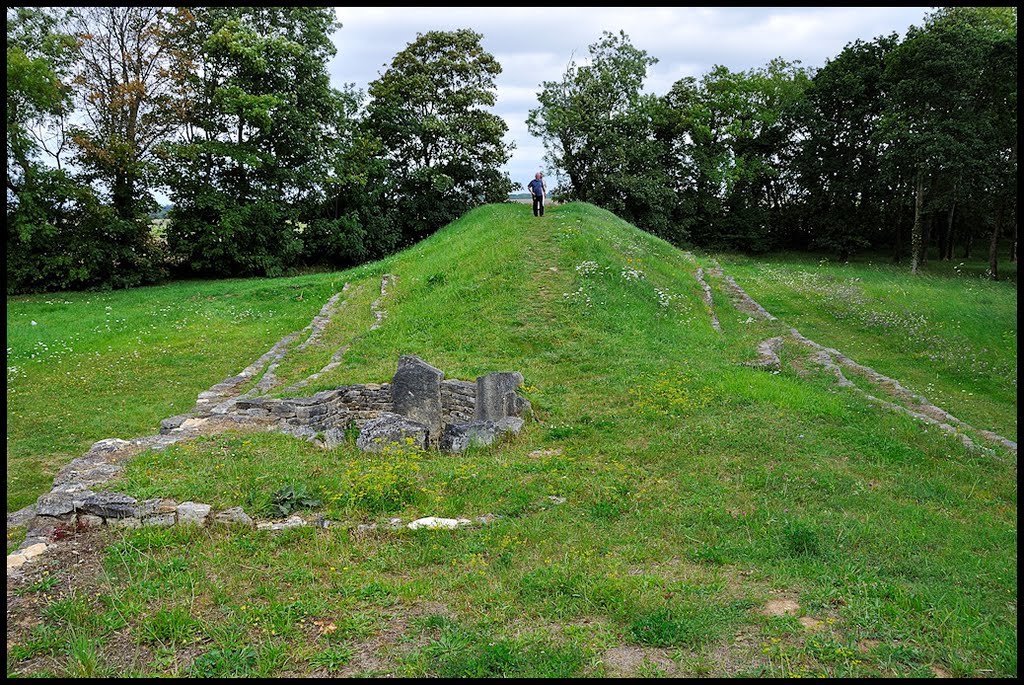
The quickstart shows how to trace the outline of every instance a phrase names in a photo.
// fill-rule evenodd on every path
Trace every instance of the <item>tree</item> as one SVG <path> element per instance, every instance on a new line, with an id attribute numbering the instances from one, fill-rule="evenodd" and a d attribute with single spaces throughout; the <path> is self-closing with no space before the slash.
<path id="1" fill-rule="evenodd" d="M 980 198 L 994 183 L 993 173 L 1001 166 L 995 162 L 1001 155 L 1005 162 L 1002 169 L 1016 164 L 1006 126 L 1011 117 L 1015 131 L 1016 54 L 1015 11 L 1011 8 L 952 8 L 931 14 L 924 27 L 912 27 L 905 41 L 894 51 L 885 71 L 887 102 L 881 125 L 887 136 L 887 156 L 891 165 L 913 179 L 915 213 L 912 231 L 911 270 L 915 274 L 927 258 L 929 214 L 939 210 L 950 211 L 957 199 L 967 197 Z"/>
<path id="2" fill-rule="evenodd" d="M 692 222 L 695 239 L 701 243 L 748 250 L 763 250 L 777 244 L 795 214 L 800 188 L 794 162 L 802 133 L 804 92 L 809 82 L 807 72 L 795 64 L 777 58 L 761 69 L 738 73 L 718 65 L 699 81 L 690 77 L 677 82 L 665 99 L 677 124 L 672 139 L 673 163 L 680 178 L 689 180 L 682 192 L 691 199 L 686 204 L 696 212 Z"/>
<path id="3" fill-rule="evenodd" d="M 317 219 L 332 187 L 332 176 L 340 144 L 346 139 L 347 118 L 354 107 L 352 95 L 331 88 L 325 62 L 336 52 L 329 35 L 338 27 L 332 7 L 205 7 L 195 9 L 179 8 L 173 16 L 165 44 L 174 58 L 170 71 L 171 96 L 168 105 L 176 126 L 176 140 L 160 148 L 164 179 L 175 205 L 169 216 L 168 243 L 173 256 L 194 272 L 222 275 L 277 275 L 296 265 L 303 248 L 303 233 L 310 221 Z"/>
<path id="4" fill-rule="evenodd" d="M 501 73 L 501 64 L 481 46 L 482 35 L 467 29 L 453 31 L 433 31 L 420 35 L 396 56 L 384 74 L 369 85 L 369 99 L 363 131 L 368 140 L 374 140 L 383 156 L 391 179 L 383 182 L 390 192 L 382 199 L 399 224 L 406 239 L 420 238 L 447 223 L 479 203 L 503 201 L 515 185 L 499 168 L 510 159 L 512 144 L 502 141 L 508 127 L 499 116 L 486 110 L 496 102 L 496 76 Z"/>
<path id="5" fill-rule="evenodd" d="M 605 31 L 599 40 L 589 46 L 589 63 L 584 65 L 571 60 L 560 80 L 543 82 L 538 98 L 540 106 L 530 111 L 527 122 L 530 132 L 543 140 L 548 165 L 568 179 L 563 191 L 567 198 L 592 202 L 615 212 L 645 229 L 681 243 L 686 238 L 675 220 L 676 196 L 664 159 L 668 151 L 658 132 L 668 124 L 662 120 L 666 113 L 659 98 L 642 92 L 647 69 L 658 61 L 632 44 L 624 31 L 617 34 Z"/>
<path id="6" fill-rule="evenodd" d="M 64 124 L 73 107 L 69 82 L 77 41 L 62 28 L 68 24 L 68 14 L 49 10 L 18 8 L 8 10 L 7 55 L 7 214 L 6 268 L 8 293 L 99 287 L 127 287 L 151 280 L 160 273 L 150 259 L 148 242 L 134 222 L 122 220 L 106 207 L 84 180 L 70 175 L 61 165 Z M 43 154 L 51 154 L 56 168 L 44 160 Z M 56 141 L 56 147 L 48 147 L 49 141 Z"/>
<path id="7" fill-rule="evenodd" d="M 9 8 L 7 12 L 7 112 L 7 181 L 8 203 L 25 201 L 24 194 L 32 191 L 34 179 L 42 170 L 39 161 L 43 146 L 39 134 L 67 116 L 73 106 L 67 80 L 75 42 L 72 36 L 58 30 L 58 25 L 67 18 L 45 9 L 33 8 Z"/>
<path id="8" fill-rule="evenodd" d="M 153 7 L 85 7 L 77 11 L 73 25 L 79 39 L 79 52 L 74 79 L 81 111 L 85 114 L 89 125 L 72 128 L 72 138 L 78 149 L 77 162 L 87 173 L 107 186 L 113 207 L 121 219 L 143 218 L 156 205 L 149 192 L 154 148 L 170 133 L 172 125 L 164 115 L 161 103 L 168 85 L 166 66 L 166 47 L 162 37 L 166 30 L 165 10 Z M 141 221 L 139 230 L 148 230 L 148 221 Z"/>
<path id="9" fill-rule="evenodd" d="M 865 247 L 878 240 L 885 223 L 885 212 L 894 194 L 894 184 L 883 172 L 881 141 L 878 128 L 883 112 L 882 78 L 887 58 L 898 44 L 898 35 L 877 37 L 873 42 L 856 41 L 846 46 L 840 54 L 815 73 L 806 93 L 807 105 L 804 129 L 807 133 L 801 144 L 797 161 L 801 184 L 807 191 L 807 215 L 812 223 L 813 245 L 833 250 L 841 261 L 847 260 L 855 250 Z"/>

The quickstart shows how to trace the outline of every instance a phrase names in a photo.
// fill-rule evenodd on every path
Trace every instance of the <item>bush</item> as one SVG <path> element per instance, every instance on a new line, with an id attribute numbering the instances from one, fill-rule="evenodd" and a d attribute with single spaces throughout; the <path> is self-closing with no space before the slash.
<path id="1" fill-rule="evenodd" d="M 91 188 L 74 182 L 61 171 L 41 172 L 32 191 L 20 193 L 15 202 L 9 202 L 7 212 L 7 294 L 98 288 L 126 288 L 159 281 L 166 276 L 164 257 L 158 243 L 151 235 L 148 219 L 129 220 L 117 217 L 112 207 L 103 204 Z"/>

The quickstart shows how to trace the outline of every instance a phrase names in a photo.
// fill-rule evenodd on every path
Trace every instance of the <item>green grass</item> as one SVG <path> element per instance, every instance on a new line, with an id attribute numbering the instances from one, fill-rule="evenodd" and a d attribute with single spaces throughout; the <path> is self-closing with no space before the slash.
<path id="1" fill-rule="evenodd" d="M 139 351 L 141 381 L 127 374 L 118 394 L 133 408 L 80 418 L 107 383 L 99 366 L 82 366 L 78 391 L 63 390 L 62 372 L 91 362 L 88 346 L 9 378 L 8 405 L 50 434 L 8 427 L 8 463 L 23 479 L 8 485 L 8 498 L 28 502 L 45 488 L 45 477 L 27 476 L 46 460 L 51 472 L 94 438 L 142 434 L 193 401 L 195 393 L 248 364 L 283 334 L 304 326 L 330 294 L 350 282 L 348 310 L 325 333 L 325 345 L 289 359 L 277 372 L 289 384 L 322 367 L 338 344 L 351 343 L 342 365 L 305 391 L 389 379 L 401 354 L 417 354 L 455 379 L 504 370 L 521 370 L 536 414 L 514 440 L 458 456 L 411 452 L 376 457 L 359 453 L 351 442 L 329 451 L 277 434 L 225 434 L 138 456 L 115 487 L 139 497 L 163 496 L 263 511 L 284 486 L 301 487 L 324 502 L 319 512 L 348 526 L 286 532 L 156 529 L 104 533 L 103 572 L 88 598 L 60 590 L 36 630 L 9 635 L 8 673 L 103 673 L 116 659 L 111 644 L 140 644 L 122 673 L 188 675 L 600 676 L 610 674 L 609 649 L 636 654 L 639 674 L 895 676 L 930 675 L 934 665 L 956 675 L 1016 675 L 1016 457 L 969 452 L 956 440 L 838 389 L 822 372 L 801 376 L 786 365 L 778 375 L 743 367 L 758 341 L 797 326 L 802 332 L 918 389 L 958 416 L 1015 438 L 1016 397 L 1006 389 L 1005 368 L 1015 365 L 1016 290 L 1011 286 L 934 275 L 919 279 L 875 266 L 829 267 L 798 261 L 718 258 L 728 272 L 783 322 L 746 322 L 713 281 L 723 334 L 713 332 L 692 271 L 709 258 L 689 256 L 587 204 L 552 207 L 542 221 L 518 204 L 481 207 L 404 253 L 347 272 L 273 281 L 181 285 L 102 295 L 125 321 L 118 336 L 96 331 L 92 346 L 109 346 L 108 361 Z M 43 331 L 23 327 L 48 307 L 64 313 L 45 333 L 59 341 L 99 300 L 78 294 L 46 306 L 44 297 L 8 299 L 9 354 L 24 360 Z M 899 287 L 903 306 L 926 317 L 935 336 L 978 367 L 937 362 L 892 339 L 892 330 L 858 320 L 861 311 L 904 312 L 884 296 Z M 472 516 L 499 515 L 492 524 L 453 531 L 349 530 L 354 524 L 429 516 Z M 803 284 L 808 278 L 865 291 L 855 315 L 839 316 Z M 161 307 L 185 299 L 195 320 L 213 328 L 205 341 L 192 338 L 202 327 L 177 329 L 158 318 Z M 766 616 L 762 607 L 781 593 L 800 602 L 799 616 L 819 619 L 823 629 L 810 633 L 792 616 Z M 389 318 L 372 332 L 369 307 L 386 272 L 398 276 L 384 303 Z M 235 322 L 231 293 L 267 316 Z M 165 336 L 178 340 L 185 361 L 150 350 Z M 217 369 L 195 361 L 221 335 Z M 68 426 L 82 435 L 89 420 L 96 436 L 71 441 Z M 951 390 L 971 381 L 973 396 Z"/>
<path id="2" fill-rule="evenodd" d="M 743 288 L 771 312 L 821 344 L 836 347 L 855 360 L 897 380 L 976 428 L 991 430 L 1017 441 L 1017 318 L 1015 282 L 993 282 L 975 275 L 979 265 L 930 261 L 926 273 L 913 279 L 907 276 L 906 267 L 874 263 L 836 264 L 788 254 L 754 260 L 733 256 L 719 257 L 727 273 L 734 275 Z"/>

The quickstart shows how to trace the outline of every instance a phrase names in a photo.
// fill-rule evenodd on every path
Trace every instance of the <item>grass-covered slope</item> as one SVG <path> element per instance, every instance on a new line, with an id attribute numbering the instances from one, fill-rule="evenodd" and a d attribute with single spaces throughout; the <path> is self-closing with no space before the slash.
<path id="1" fill-rule="evenodd" d="M 771 272 L 721 257 L 722 266 L 782 320 L 758 321 L 739 312 L 711 278 L 723 332 L 714 331 L 693 271 L 712 260 L 692 257 L 587 204 L 555 207 L 539 220 L 522 205 L 483 206 L 402 254 L 346 272 L 282 280 L 188 284 L 103 295 L 8 299 L 8 470 L 8 511 L 46 490 L 45 477 L 96 438 L 154 433 L 158 419 L 191 406 L 196 393 L 245 366 L 285 333 L 300 328 L 347 281 L 346 302 L 317 345 L 288 356 L 277 371 L 284 387 L 323 367 L 340 345 L 349 345 L 340 365 L 303 390 L 306 394 L 339 384 L 388 381 L 401 354 L 417 354 L 455 379 L 493 371 L 521 371 L 536 416 L 508 443 L 458 456 L 435 454 L 362 455 L 351 443 L 330 451 L 278 434 L 231 434 L 189 442 L 136 458 L 115 487 L 139 497 L 163 496 L 260 511 L 283 484 L 303 486 L 324 501 L 321 512 L 344 526 L 286 533 L 166 530 L 102 533 L 94 579 L 72 574 L 22 590 L 44 622 L 8 633 L 8 673 L 243 675 L 380 674 L 454 676 L 663 674 L 1016 675 L 1016 455 L 969 451 L 958 440 L 863 399 L 812 367 L 799 374 L 786 363 L 777 374 L 742 366 L 760 341 L 798 326 L 805 334 L 895 377 L 967 420 L 1016 438 L 1016 400 L 1005 389 L 1005 364 L 1015 364 L 1015 289 L 985 286 L 984 316 L 929 305 L 965 286 L 949 279 L 898 280 L 939 336 L 988 364 L 964 367 L 904 351 L 888 328 L 829 321 L 820 301 L 791 285 L 813 266 L 773 264 Z M 355 524 L 429 516 L 474 517 L 497 514 L 491 524 L 454 531 L 355 530 Z M 385 273 L 396 277 L 379 305 L 388 313 L 376 329 L 372 306 Z M 59 339 L 72 348 L 34 362 L 32 349 L 62 350 Z M 917 385 L 933 378 L 942 395 Z"/>

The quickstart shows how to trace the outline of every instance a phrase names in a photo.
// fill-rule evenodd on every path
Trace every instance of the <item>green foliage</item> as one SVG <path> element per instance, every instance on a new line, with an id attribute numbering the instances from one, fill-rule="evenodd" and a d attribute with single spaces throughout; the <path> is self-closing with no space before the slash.
<path id="1" fill-rule="evenodd" d="M 309 661 L 310 665 L 315 667 L 324 669 L 329 673 L 335 673 L 339 671 L 352 660 L 354 653 L 351 648 L 343 645 L 337 645 L 319 649 L 315 655 Z"/>
<path id="2" fill-rule="evenodd" d="M 202 625 L 194 618 L 186 607 L 174 607 L 172 608 L 160 608 L 143 622 L 141 632 L 143 640 L 150 642 L 167 644 L 188 643 L 194 641 Z"/>
<path id="3" fill-rule="evenodd" d="M 640 93 L 647 71 L 658 60 L 632 45 L 624 31 L 617 34 L 605 31 L 598 41 L 589 46 L 589 65 L 570 62 L 561 80 L 544 82 L 538 97 L 541 106 L 530 111 L 527 122 L 530 132 L 543 140 L 549 165 L 566 173 L 569 185 L 559 188 L 565 199 L 593 202 L 654 233 L 681 244 L 687 236 L 676 221 L 676 190 L 666 158 L 667 148 L 654 133 L 664 113 L 658 98 Z"/>
<path id="4" fill-rule="evenodd" d="M 823 551 L 819 533 L 813 528 L 802 521 L 788 521 L 783 528 L 783 537 L 785 546 L 789 553 L 795 556 L 819 556 Z"/>
<path id="5" fill-rule="evenodd" d="M 476 630 L 467 628 L 455 622 L 445 621 L 434 639 L 416 655 L 422 661 L 423 674 L 443 678 L 482 678 L 515 677 L 524 678 L 579 677 L 584 664 L 582 656 L 577 648 L 552 644 L 536 639 L 497 640 Z"/>
<path id="6" fill-rule="evenodd" d="M 318 507 L 323 504 L 322 499 L 311 494 L 304 484 L 287 484 L 272 494 L 271 498 L 270 515 L 284 517 L 300 509 L 309 509 Z"/>
<path id="7" fill-rule="evenodd" d="M 789 229 L 795 206 L 793 195 L 798 180 L 791 161 L 795 154 L 806 87 L 811 83 L 807 72 L 797 64 L 776 58 L 762 68 L 736 73 L 723 66 L 716 66 L 699 80 L 687 76 L 675 84 L 664 100 L 669 113 L 666 134 L 674 152 L 671 163 L 688 207 L 694 242 L 712 247 L 756 251 L 770 250 Z"/>
<path id="8" fill-rule="evenodd" d="M 707 613 L 702 611 L 689 611 L 663 608 L 636 618 L 629 627 L 632 637 L 639 643 L 658 647 L 681 646 L 693 647 L 715 636 L 709 624 Z"/>
<path id="9" fill-rule="evenodd" d="M 246 646 L 238 648 L 216 648 L 203 653 L 194 660 L 188 670 L 188 677 L 197 678 L 218 678 L 252 676 L 257 662 L 257 655 L 255 650 L 251 647 Z"/>
<path id="10" fill-rule="evenodd" d="M 222 275 L 279 275 L 296 265 L 303 251 L 303 232 L 316 218 L 332 184 L 332 171 L 340 149 L 348 140 L 348 115 L 355 105 L 355 95 L 331 89 L 325 63 L 336 52 L 329 34 L 337 27 L 332 8 L 240 7 L 234 8 L 207 7 L 195 9 L 179 8 L 170 20 L 168 43 L 177 54 L 178 66 L 172 73 L 170 104 L 176 123 L 189 133 L 159 148 L 163 177 L 175 205 L 167 232 L 170 253 L 183 268 L 200 273 Z M 344 236 L 352 232 L 353 226 L 329 226 L 314 222 L 315 248 L 341 240 L 329 254 L 360 255 Z"/>
<path id="11" fill-rule="evenodd" d="M 386 165 L 386 176 L 380 180 L 396 199 L 387 202 L 383 210 L 407 241 L 428 235 L 479 203 L 504 201 L 514 184 L 500 169 L 511 157 L 511 147 L 502 140 L 508 128 L 500 116 L 486 110 L 495 104 L 496 78 L 502 71 L 499 62 L 481 46 L 483 36 L 468 29 L 449 31 L 428 31 L 399 52 L 383 75 L 370 84 L 366 115 L 362 129 L 369 145 L 378 146 Z"/>
<path id="12" fill-rule="evenodd" d="M 417 476 L 423 451 L 411 443 L 410 437 L 410 444 L 384 444 L 377 454 L 379 458 L 351 467 L 346 473 L 349 489 L 344 498 L 349 508 L 362 509 L 373 514 L 399 511 L 422 496 L 423 490 Z"/>
<path id="13" fill-rule="evenodd" d="M 163 675 L 318 675 L 327 667 L 358 675 L 603 676 L 622 670 L 769 675 L 927 676 L 933 663 L 961 675 L 1016 675 L 1017 475 L 1013 453 L 969 451 L 955 438 L 865 400 L 812 367 L 790 368 L 808 352 L 787 343 L 778 375 L 742 367 L 759 342 L 792 327 L 902 382 L 965 420 L 1016 439 L 1016 287 L 979 278 L 985 263 L 929 264 L 925 279 L 868 258 L 844 264 L 796 253 L 753 259 L 721 253 L 713 258 L 780 321 L 751 320 L 732 305 L 721 278 L 707 273 L 723 331 L 713 331 L 692 271 L 712 259 L 681 252 L 589 204 L 552 207 L 542 225 L 521 204 L 480 207 L 410 250 L 368 267 L 281 280 L 197 281 L 113 293 L 18 296 L 8 301 L 8 507 L 17 510 L 50 488 L 54 472 L 102 437 L 142 435 L 311 319 L 342 283 L 349 283 L 346 316 L 333 318 L 319 345 L 293 351 L 276 373 L 287 384 L 323 367 L 336 347 L 355 338 L 341 366 L 306 391 L 388 379 L 400 354 L 416 351 L 453 378 L 469 379 L 496 370 L 521 370 L 536 415 L 513 440 L 453 458 L 424 455 L 399 474 L 409 487 L 379 514 L 348 502 L 352 482 L 371 472 L 391 493 L 390 456 L 368 455 L 345 443 L 329 451 L 284 434 L 234 432 L 186 441 L 132 458 L 112 488 L 142 499 L 163 496 L 228 508 L 255 491 L 266 501 L 282 483 L 301 483 L 325 493 L 324 515 L 341 525 L 272 535 L 217 527 L 96 531 L 103 580 L 77 599 L 34 593 L 11 605 L 8 670 L 13 675 L 64 674 L 74 636 L 92 638 L 94 670 Z M 358 524 L 433 515 L 471 519 L 497 513 L 490 524 L 416 533 L 384 525 L 358 533 Z M 366 334 L 382 273 L 395 274 L 383 326 Z M 762 603 L 777 593 L 800 598 L 800 616 L 765 617 Z M 665 378 L 656 405 L 641 409 L 636 391 Z M 562 297 L 582 286 L 593 296 L 588 309 Z M 822 622 L 812 634 L 797 621 L 806 617 Z M 675 296 L 666 312 L 654 287 Z M 184 612 L 185 606 L 200 628 L 183 630 Z M 376 661 L 357 658 L 370 645 Z M 621 277 L 628 265 L 643 279 Z"/>
<path id="14" fill-rule="evenodd" d="M 29 292 L 94 288 L 125 288 L 158 281 L 165 275 L 159 249 L 149 234 L 148 220 L 118 218 L 112 206 L 102 203 L 90 187 L 82 185 L 58 171 L 38 171 L 34 177 L 34 189 L 21 193 L 17 204 L 8 204 L 7 223 L 7 290 L 9 294 Z"/>
<path id="15" fill-rule="evenodd" d="M 117 217 L 122 220 L 143 219 L 157 206 L 149 191 L 154 171 L 154 150 L 173 130 L 174 124 L 163 111 L 163 101 L 167 94 L 167 55 L 162 42 L 167 31 L 166 10 L 156 7 L 128 7 L 80 7 L 73 12 L 72 26 L 78 39 L 74 75 L 76 101 L 86 116 L 87 125 L 74 125 L 68 128 L 76 162 L 87 178 L 106 190 Z"/>

